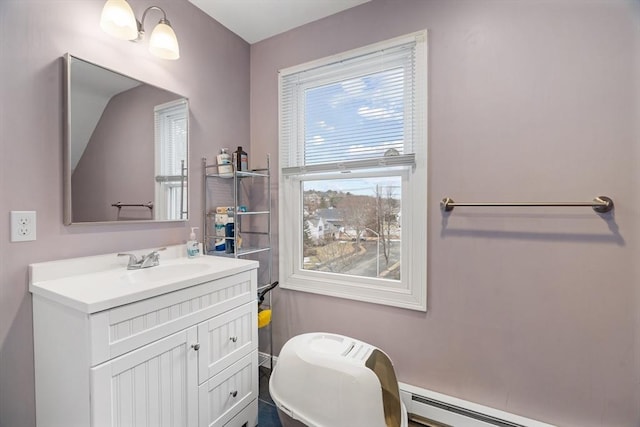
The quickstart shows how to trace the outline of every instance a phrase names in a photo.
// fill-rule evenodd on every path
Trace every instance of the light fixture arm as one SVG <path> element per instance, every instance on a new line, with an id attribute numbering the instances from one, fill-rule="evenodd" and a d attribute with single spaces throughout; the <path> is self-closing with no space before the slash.
<path id="1" fill-rule="evenodd" d="M 157 6 L 150 6 L 145 9 L 142 16 L 140 21 L 136 20 L 138 28 L 138 39 L 136 40 L 140 40 L 145 36 L 144 24 L 146 16 L 149 11 L 153 9 L 158 10 L 163 13 L 163 18 L 158 22 L 164 24 L 171 26 L 167 19 L 165 11 L 161 8 Z"/>

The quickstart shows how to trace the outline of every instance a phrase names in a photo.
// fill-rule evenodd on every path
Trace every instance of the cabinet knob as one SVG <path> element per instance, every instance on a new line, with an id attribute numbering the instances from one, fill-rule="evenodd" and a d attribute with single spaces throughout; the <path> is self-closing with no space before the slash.
<path id="1" fill-rule="evenodd" d="M 191 345 L 191 349 L 192 348 L 196 351 L 198 351 L 200 347 L 200 344 L 198 343 Z"/>
<path id="2" fill-rule="evenodd" d="M 230 336 L 230 341 L 235 342 L 233 343 L 237 342 L 238 338 L 237 336 L 232 336 L 231 338 Z"/>
<path id="3" fill-rule="evenodd" d="M 238 393 L 237 391 L 232 391 L 234 392 L 230 392 L 230 396 L 234 398 L 236 397 Z"/>

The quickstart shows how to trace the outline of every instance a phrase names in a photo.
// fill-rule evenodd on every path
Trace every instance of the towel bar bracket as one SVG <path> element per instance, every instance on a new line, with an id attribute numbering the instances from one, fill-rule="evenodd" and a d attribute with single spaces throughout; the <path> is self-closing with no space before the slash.
<path id="1" fill-rule="evenodd" d="M 592 207 L 595 212 L 600 213 L 607 213 L 614 209 L 614 204 L 612 199 L 606 196 L 599 196 L 594 199 L 594 202 L 602 202 L 602 204 L 597 204 L 599 205 L 594 204 Z"/>

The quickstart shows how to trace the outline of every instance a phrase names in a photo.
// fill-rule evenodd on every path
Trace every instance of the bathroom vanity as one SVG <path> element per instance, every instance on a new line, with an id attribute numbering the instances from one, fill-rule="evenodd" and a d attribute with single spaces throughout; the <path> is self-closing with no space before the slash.
<path id="1" fill-rule="evenodd" d="M 30 290 L 33 295 L 33 320 L 37 426 L 95 427 L 130 426 L 209 426 L 254 427 L 257 423 L 258 379 L 256 277 L 257 261 L 203 256 L 186 259 L 184 245 L 169 248 L 161 254 L 160 266 L 127 271 L 127 260 L 112 254 L 42 263 L 30 265 Z"/>

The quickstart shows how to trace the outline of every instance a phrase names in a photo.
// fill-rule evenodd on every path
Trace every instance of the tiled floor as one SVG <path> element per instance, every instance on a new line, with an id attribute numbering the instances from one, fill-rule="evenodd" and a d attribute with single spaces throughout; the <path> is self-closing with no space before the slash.
<path id="1" fill-rule="evenodd" d="M 269 389 L 268 384 L 271 371 L 264 367 L 260 367 L 259 374 L 259 398 L 258 421 L 258 427 L 282 427 L 278 417 L 275 405 L 269 394 Z M 415 423 L 409 422 L 409 427 L 423 427 L 423 425 Z"/>
<path id="2" fill-rule="evenodd" d="M 282 427 L 278 417 L 275 405 L 269 394 L 268 383 L 271 370 L 264 367 L 259 367 L 259 394 L 258 423 L 259 427 Z"/>

